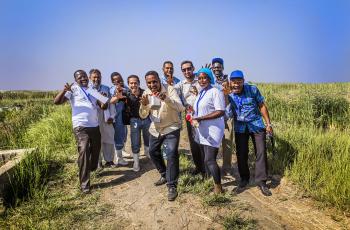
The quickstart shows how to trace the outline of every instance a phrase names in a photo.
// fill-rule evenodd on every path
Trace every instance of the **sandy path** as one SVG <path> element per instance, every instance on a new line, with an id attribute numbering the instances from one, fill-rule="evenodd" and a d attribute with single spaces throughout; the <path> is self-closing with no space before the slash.
<path id="1" fill-rule="evenodd" d="M 131 158 L 129 166 L 111 169 L 107 169 L 101 173 L 101 181 L 94 186 L 101 188 L 102 194 L 101 201 L 113 205 L 110 217 L 101 224 L 102 228 L 121 229 L 223 229 L 216 216 L 225 212 L 226 207 L 207 207 L 202 204 L 200 197 L 189 194 L 182 194 L 173 202 L 167 202 L 167 191 L 166 186 L 155 187 L 152 183 L 159 178 L 158 172 L 154 168 L 151 162 L 145 156 L 141 156 L 141 171 L 136 173 L 131 170 L 132 165 Z M 236 210 L 243 206 L 242 215 L 250 217 L 257 220 L 258 229 L 346 229 L 349 223 L 349 219 L 343 221 L 342 223 L 334 221 L 326 212 L 318 210 L 312 203 L 310 199 L 301 197 L 292 186 L 282 179 L 278 185 L 271 189 L 273 196 L 269 197 L 262 196 L 259 190 L 252 185 L 247 189 L 241 193 L 233 195 L 235 202 L 227 205 L 235 205 Z M 234 177 L 225 177 L 223 181 L 225 189 L 229 192 L 234 191 L 237 183 Z M 188 149 L 188 143 L 180 141 L 180 148 Z M 126 150 L 130 152 L 130 145 L 128 142 Z M 182 139 L 186 138 L 184 132 L 182 132 Z"/>

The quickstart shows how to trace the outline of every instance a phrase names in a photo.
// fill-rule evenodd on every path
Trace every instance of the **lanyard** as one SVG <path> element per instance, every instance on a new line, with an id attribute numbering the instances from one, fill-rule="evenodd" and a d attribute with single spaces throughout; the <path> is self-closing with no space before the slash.
<path id="1" fill-rule="evenodd" d="M 200 91 L 202 92 L 200 92 L 198 100 L 196 104 L 196 114 L 198 117 L 198 113 L 199 103 L 203 98 L 207 91 L 213 87 L 210 85 L 209 86 L 207 90 L 204 89 Z"/>
<path id="2" fill-rule="evenodd" d="M 91 103 L 92 104 L 93 104 L 89 96 L 86 92 L 82 87 L 80 87 L 83 92 L 88 99 Z"/>

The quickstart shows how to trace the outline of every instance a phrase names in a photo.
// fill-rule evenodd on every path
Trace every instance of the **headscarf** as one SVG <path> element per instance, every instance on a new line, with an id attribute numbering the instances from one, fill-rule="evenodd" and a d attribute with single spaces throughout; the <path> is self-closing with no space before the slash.
<path id="1" fill-rule="evenodd" d="M 204 73 L 208 76 L 210 80 L 210 84 L 215 84 L 215 80 L 213 76 L 212 71 L 208 68 L 202 68 L 200 69 L 199 69 L 197 73 L 197 77 L 198 77 L 200 73 Z"/>

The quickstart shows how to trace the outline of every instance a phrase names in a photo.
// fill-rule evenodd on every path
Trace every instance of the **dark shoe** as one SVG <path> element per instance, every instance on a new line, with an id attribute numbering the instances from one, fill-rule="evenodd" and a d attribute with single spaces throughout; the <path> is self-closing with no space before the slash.
<path id="1" fill-rule="evenodd" d="M 160 177 L 160 179 L 154 183 L 155 186 L 159 186 L 167 183 L 166 178 L 164 177 Z"/>
<path id="2" fill-rule="evenodd" d="M 107 168 L 111 167 L 111 163 L 113 164 L 113 162 L 108 162 L 106 162 L 104 166 L 106 168 Z"/>
<path id="3" fill-rule="evenodd" d="M 268 187 L 267 188 L 266 184 L 262 184 L 258 185 L 258 186 L 264 196 L 271 196 L 272 194 Z"/>
<path id="4" fill-rule="evenodd" d="M 197 169 L 192 169 L 190 172 L 190 174 L 194 176 L 195 175 L 199 174 L 201 172 Z"/>
<path id="5" fill-rule="evenodd" d="M 90 192 L 90 188 L 84 188 L 86 189 L 81 189 L 81 192 L 84 194 L 90 194 L 91 190 Z"/>
<path id="6" fill-rule="evenodd" d="M 241 188 L 245 188 L 249 183 L 249 181 L 247 180 L 241 180 L 239 183 L 238 187 Z"/>
<path id="7" fill-rule="evenodd" d="M 115 165 L 113 161 L 110 162 L 110 167 L 113 168 L 117 167 L 116 163 Z"/>
<path id="8" fill-rule="evenodd" d="M 221 170 L 221 174 L 224 176 L 233 176 L 233 169 L 231 168 L 222 168 Z"/>
<path id="9" fill-rule="evenodd" d="M 176 187 L 169 187 L 168 192 L 168 201 L 174 201 L 176 198 L 178 194 L 177 191 Z"/>

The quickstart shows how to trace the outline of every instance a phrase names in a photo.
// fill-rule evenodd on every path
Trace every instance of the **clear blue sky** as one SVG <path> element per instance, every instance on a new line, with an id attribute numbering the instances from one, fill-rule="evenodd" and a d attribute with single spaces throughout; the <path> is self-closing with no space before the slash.
<path id="1" fill-rule="evenodd" d="M 112 71 L 119 71 L 125 79 L 129 74 L 137 74 L 143 79 L 145 72 L 149 70 L 161 71 L 163 61 L 170 60 L 175 63 L 175 76 L 183 77 L 180 68 L 181 61 L 188 59 L 193 61 L 197 69 L 202 65 L 209 62 L 212 57 L 222 57 L 225 61 L 225 72 L 229 74 L 232 70 L 239 69 L 245 71 L 246 79 L 255 82 L 327 82 L 350 81 L 350 1 L 332 0 L 272 0 L 182 1 L 108 1 L 46 0 L 38 1 L 0 0 L 0 90 L 19 89 L 37 89 L 44 90 L 61 89 L 65 82 L 73 82 L 73 71 L 80 69 L 88 71 L 93 67 L 102 70 L 103 83 L 110 85 L 109 77 Z"/>

